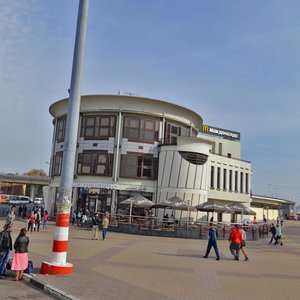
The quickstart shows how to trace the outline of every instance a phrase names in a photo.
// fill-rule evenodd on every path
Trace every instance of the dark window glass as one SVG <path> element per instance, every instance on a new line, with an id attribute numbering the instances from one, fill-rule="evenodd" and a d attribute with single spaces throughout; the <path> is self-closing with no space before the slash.
<path id="1" fill-rule="evenodd" d="M 58 176 L 61 175 L 62 164 L 63 158 L 63 152 L 61 151 L 62 152 L 57 152 L 54 157 L 53 162 L 54 162 L 53 165 L 52 175 L 54 176 Z"/>
<path id="2" fill-rule="evenodd" d="M 225 169 L 223 169 L 223 190 L 226 190 L 227 180 L 227 170 Z"/>
<path id="3" fill-rule="evenodd" d="M 90 115 L 86 115 L 82 117 L 81 128 L 81 137 L 83 137 L 86 139 L 107 139 L 110 137 L 114 137 L 115 135 L 115 121 L 116 117 L 114 116 L 91 115 Z"/>
<path id="4" fill-rule="evenodd" d="M 121 177 L 134 178 L 157 179 L 157 159 L 152 156 L 148 155 L 128 154 L 126 155 L 122 155 L 121 168 Z"/>
<path id="5" fill-rule="evenodd" d="M 238 171 L 235 171 L 235 192 L 239 191 L 238 190 Z"/>
<path id="6" fill-rule="evenodd" d="M 66 118 L 62 118 L 64 119 L 59 119 L 57 120 L 56 135 L 56 142 L 63 142 L 65 137 Z"/>
<path id="7" fill-rule="evenodd" d="M 178 124 L 166 123 L 165 130 L 165 144 L 176 144 L 177 142 L 177 137 L 180 136 L 190 136 L 190 128 L 186 126 L 182 126 Z"/>
<path id="8" fill-rule="evenodd" d="M 211 188 L 214 188 L 214 166 L 211 166 Z"/>
<path id="9" fill-rule="evenodd" d="M 84 175 L 105 176 L 112 176 L 113 155 L 108 153 L 104 151 L 83 151 L 83 153 L 79 153 L 78 155 L 77 174 L 80 175 Z"/>
<path id="10" fill-rule="evenodd" d="M 153 143 L 153 142 L 158 140 L 158 136 L 159 122 L 156 120 L 145 119 L 141 117 L 129 116 L 128 116 L 124 118 L 124 123 L 123 136 L 124 138 L 128 138 L 129 141 L 133 141 L 149 143 Z"/>
<path id="11" fill-rule="evenodd" d="M 241 171 L 240 176 L 240 192 L 243 193 L 243 174 Z"/>
<path id="12" fill-rule="evenodd" d="M 232 170 L 229 170 L 229 191 L 232 191 Z"/>
<path id="13" fill-rule="evenodd" d="M 220 180 L 221 170 L 219 166 L 217 169 L 217 189 L 220 189 Z"/>

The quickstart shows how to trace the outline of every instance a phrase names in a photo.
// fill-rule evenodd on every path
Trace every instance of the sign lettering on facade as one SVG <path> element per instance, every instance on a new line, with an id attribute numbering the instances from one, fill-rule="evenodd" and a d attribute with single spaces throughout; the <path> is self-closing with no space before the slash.
<path id="1" fill-rule="evenodd" d="M 221 137 L 225 139 L 236 140 L 240 140 L 240 133 L 238 132 L 228 130 L 214 127 L 207 125 L 202 125 L 202 132 L 205 133 Z"/>

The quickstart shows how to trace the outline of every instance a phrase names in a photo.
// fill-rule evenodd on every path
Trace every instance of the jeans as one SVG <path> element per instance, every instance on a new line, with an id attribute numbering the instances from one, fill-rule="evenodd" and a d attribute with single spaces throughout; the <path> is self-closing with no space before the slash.
<path id="1" fill-rule="evenodd" d="M 217 243 L 218 242 L 214 241 L 209 240 L 208 243 L 206 252 L 205 256 L 207 257 L 208 256 L 210 252 L 212 247 L 214 248 L 216 255 L 217 259 L 218 258 L 220 257 L 218 248 Z"/>
<path id="2" fill-rule="evenodd" d="M 6 270 L 6 266 L 9 259 L 9 249 L 3 251 L 3 255 L 1 256 L 0 257 L 0 276 L 4 274 Z"/>
<path id="3" fill-rule="evenodd" d="M 240 246 L 239 244 L 231 243 L 229 249 L 230 247 L 230 250 L 235 259 L 238 260 L 239 258 L 239 254 Z"/>
<path id="4" fill-rule="evenodd" d="M 272 234 L 272 236 L 269 243 L 272 244 L 273 240 L 276 240 L 276 236 Z"/>
<path id="5" fill-rule="evenodd" d="M 107 228 L 102 228 L 102 239 L 105 240 L 106 240 L 106 238 Z"/>
<path id="6" fill-rule="evenodd" d="M 43 229 L 47 229 L 48 227 L 48 220 L 44 220 L 43 227 Z"/>

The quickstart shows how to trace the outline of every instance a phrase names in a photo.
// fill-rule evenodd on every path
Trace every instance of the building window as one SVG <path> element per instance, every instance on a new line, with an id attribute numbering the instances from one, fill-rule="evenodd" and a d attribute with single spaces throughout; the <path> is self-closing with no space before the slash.
<path id="1" fill-rule="evenodd" d="M 165 138 L 165 144 L 176 144 L 177 142 L 177 137 L 180 136 L 190 136 L 190 131 L 189 127 L 186 127 L 175 124 L 170 123 L 166 123 Z"/>
<path id="2" fill-rule="evenodd" d="M 226 190 L 227 180 L 227 169 L 223 169 L 223 190 Z"/>
<path id="3" fill-rule="evenodd" d="M 219 143 L 219 155 L 222 156 L 222 143 Z"/>
<path id="4" fill-rule="evenodd" d="M 243 172 L 241 172 L 240 175 L 240 192 L 243 193 L 243 181 L 244 177 L 243 176 Z"/>
<path id="5" fill-rule="evenodd" d="M 215 150 L 216 146 L 215 142 L 213 142 L 212 147 L 212 154 L 215 154 Z"/>
<path id="6" fill-rule="evenodd" d="M 220 189 L 220 181 L 221 169 L 219 166 L 217 169 L 217 189 Z"/>
<path id="7" fill-rule="evenodd" d="M 158 141 L 158 136 L 159 122 L 156 120 L 150 119 L 146 119 L 139 117 L 135 117 L 131 116 L 129 117 L 125 117 L 124 120 L 124 124 L 123 137 L 126 138 L 130 141 L 142 142 L 147 143 L 153 143 L 154 141 Z"/>
<path id="8" fill-rule="evenodd" d="M 53 160 L 53 166 L 52 175 L 55 176 L 59 176 L 61 175 L 62 165 L 63 157 L 63 153 L 62 151 L 60 152 L 56 152 Z"/>
<path id="9" fill-rule="evenodd" d="M 115 135 L 115 122 L 116 118 L 115 116 L 91 115 L 86 115 L 82 117 L 81 128 L 81 137 L 83 137 L 86 139 L 91 139 L 91 140 L 95 139 L 99 140 L 100 139 L 107 139 L 110 137 L 114 137 Z"/>
<path id="10" fill-rule="evenodd" d="M 121 164 L 121 170 L 120 175 L 121 177 L 132 178 L 155 179 L 157 179 L 158 159 L 150 155 L 126 154 L 128 155 L 122 155 Z"/>
<path id="11" fill-rule="evenodd" d="M 104 151 L 83 151 L 83 153 L 79 153 L 78 155 L 77 174 L 80 175 L 84 175 L 105 176 L 112 176 L 113 155 L 108 153 Z"/>
<path id="12" fill-rule="evenodd" d="M 229 191 L 232 191 L 232 170 L 229 170 Z"/>
<path id="13" fill-rule="evenodd" d="M 238 192 L 238 171 L 235 171 L 235 192 Z"/>
<path id="14" fill-rule="evenodd" d="M 249 181 L 249 175 L 247 172 L 245 175 L 245 191 L 248 195 L 249 191 L 249 185 L 248 187 Z"/>
<path id="15" fill-rule="evenodd" d="M 66 118 L 62 118 L 64 119 L 59 119 L 57 120 L 56 133 L 56 142 L 63 142 L 65 137 L 66 120 Z"/>
<path id="16" fill-rule="evenodd" d="M 183 151 L 179 151 L 179 154 L 186 160 L 190 163 L 196 165 L 201 165 L 205 164 L 208 158 L 208 155 L 200 153 L 191 152 Z"/>
<path id="17" fill-rule="evenodd" d="M 214 186 L 214 166 L 211 166 L 211 176 L 210 180 L 211 182 L 210 186 L 213 190 Z"/>

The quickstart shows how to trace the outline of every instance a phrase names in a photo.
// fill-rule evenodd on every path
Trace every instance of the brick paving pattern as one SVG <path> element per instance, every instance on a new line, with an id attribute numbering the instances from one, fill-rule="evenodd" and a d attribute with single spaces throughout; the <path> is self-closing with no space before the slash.
<path id="1" fill-rule="evenodd" d="M 228 241 L 219 241 L 221 260 L 216 262 L 213 249 L 208 259 L 202 258 L 207 244 L 207 240 L 195 240 L 140 236 L 108 232 L 107 241 L 91 240 L 91 231 L 74 227 L 70 229 L 70 240 L 68 252 L 68 262 L 74 263 L 74 274 L 63 276 L 43 275 L 37 274 L 35 278 L 40 281 L 53 286 L 81 300 L 103 299 L 108 300 L 124 299 L 137 300 L 147 299 L 206 300 L 274 300 L 278 299 L 293 300 L 299 299 L 297 288 L 300 284 L 300 222 L 286 221 L 283 228 L 284 246 L 274 246 L 268 244 L 268 239 L 247 242 L 247 251 L 251 261 L 245 263 L 241 254 L 241 261 L 234 261 L 230 253 Z M 38 233 L 28 234 L 30 239 L 30 259 L 33 260 L 36 274 L 42 262 L 50 257 L 52 244 L 54 226 L 50 226 L 48 230 L 42 230 Z M 17 221 L 14 226 L 14 238 L 25 224 Z"/>

